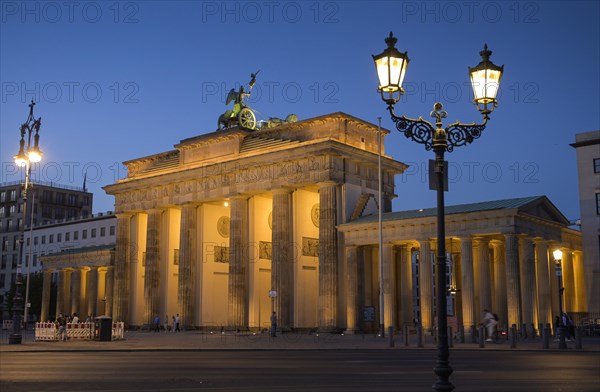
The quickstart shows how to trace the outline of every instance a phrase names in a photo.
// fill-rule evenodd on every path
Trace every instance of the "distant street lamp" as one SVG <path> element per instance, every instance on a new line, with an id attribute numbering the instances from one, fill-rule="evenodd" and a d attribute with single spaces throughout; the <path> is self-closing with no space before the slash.
<path id="1" fill-rule="evenodd" d="M 562 282 L 562 252 L 560 249 L 556 249 L 553 253 L 554 258 L 555 262 L 555 269 L 558 282 L 559 302 L 559 322 L 558 326 L 559 340 L 559 349 L 566 349 L 567 347 L 565 337 L 565 326 L 563 320 L 563 302 L 564 288 Z"/>
<path id="2" fill-rule="evenodd" d="M 39 130 L 41 126 L 41 117 L 35 119 L 33 115 L 33 110 L 35 103 L 33 100 L 29 105 L 30 111 L 26 122 L 22 124 L 20 129 L 21 135 L 19 152 L 14 158 L 16 164 L 20 167 L 25 167 L 25 180 L 23 188 L 23 210 L 22 218 L 20 222 L 19 253 L 19 264 L 17 270 L 12 311 L 13 327 L 12 333 L 9 337 L 9 344 L 22 344 L 21 325 L 21 316 L 23 312 L 22 283 L 23 252 L 24 244 L 24 236 L 25 222 L 27 210 L 27 193 L 29 186 L 29 177 L 31 170 L 31 164 L 40 162 L 43 154 L 39 147 Z M 25 138 L 27 135 L 27 145 Z M 32 142 L 32 134 L 33 136 L 33 145 Z"/>
<path id="3" fill-rule="evenodd" d="M 434 150 L 435 154 L 434 169 L 435 181 L 430 181 L 430 188 L 437 191 L 437 235 L 436 282 L 438 333 L 437 339 L 438 355 L 434 372 L 439 377 L 433 388 L 437 391 L 451 391 L 455 388 L 448 379 L 453 371 L 449 363 L 449 354 L 447 333 L 445 225 L 444 220 L 444 191 L 447 186 L 447 163 L 444 159 L 444 152 L 452 152 L 454 148 L 472 143 L 474 139 L 479 138 L 486 125 L 490 114 L 497 105 L 496 96 L 503 71 L 503 67 L 496 66 L 488 59 L 492 52 L 488 50 L 486 44 L 480 53 L 482 60 L 477 66 L 469 70 L 474 96 L 473 102 L 483 116 L 483 123 L 463 124 L 457 121 L 442 129 L 442 119 L 448 117 L 440 102 L 434 104 L 434 110 L 429 114 L 436 119 L 435 127 L 421 117 L 414 119 L 395 115 L 394 106 L 400 99 L 403 92 L 402 83 L 410 60 L 405 52 L 399 52 L 395 47 L 397 40 L 391 32 L 385 41 L 388 46 L 383 53 L 373 56 L 379 79 L 379 91 L 383 100 L 388 106 L 392 121 L 396 124 L 396 128 L 408 138 L 425 146 L 425 150 Z"/>

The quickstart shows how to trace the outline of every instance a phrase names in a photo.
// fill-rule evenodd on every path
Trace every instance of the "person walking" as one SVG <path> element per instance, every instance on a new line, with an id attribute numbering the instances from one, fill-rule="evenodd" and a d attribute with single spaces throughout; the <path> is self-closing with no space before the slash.
<path id="1" fill-rule="evenodd" d="M 154 320 L 155 328 L 155 332 L 160 332 L 160 316 L 158 315 L 157 314 Z"/>
<path id="2" fill-rule="evenodd" d="M 180 332 L 180 317 L 178 313 L 175 318 L 174 328 L 175 332 Z"/>
<path id="3" fill-rule="evenodd" d="M 61 313 L 59 313 L 59 315 L 56 321 L 56 323 L 58 326 L 58 334 L 59 340 L 63 341 L 67 341 L 67 334 L 66 330 L 67 326 L 67 320 L 65 316 Z"/>
<path id="4" fill-rule="evenodd" d="M 276 337 L 277 321 L 276 313 L 277 312 L 273 311 L 271 317 L 271 327 L 270 336 L 272 337 Z"/>
<path id="5" fill-rule="evenodd" d="M 481 322 L 481 324 L 485 326 L 487 330 L 487 337 L 486 341 L 489 342 L 493 341 L 492 339 L 494 335 L 495 329 L 497 325 L 497 321 L 496 318 L 493 313 L 486 309 L 484 309 L 484 316 Z"/>
<path id="6" fill-rule="evenodd" d="M 168 319 L 169 321 L 168 315 L 165 315 L 164 325 L 164 329 L 165 333 L 167 333 L 169 329 Z"/>

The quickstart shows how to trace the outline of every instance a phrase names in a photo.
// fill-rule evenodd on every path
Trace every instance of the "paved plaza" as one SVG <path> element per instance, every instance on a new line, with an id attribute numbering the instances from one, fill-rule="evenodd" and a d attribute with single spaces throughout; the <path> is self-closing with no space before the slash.
<path id="1" fill-rule="evenodd" d="M 388 336 L 382 338 L 373 334 L 350 335 L 346 334 L 314 334 L 278 333 L 276 337 L 270 337 L 268 333 L 257 334 L 246 332 L 241 333 L 212 331 L 155 332 L 143 331 L 125 331 L 125 338 L 121 340 L 103 341 L 72 339 L 66 342 L 36 341 L 32 330 L 23 331 L 23 343 L 19 345 L 8 345 L 8 337 L 11 331 L 3 330 L 0 334 L 0 353 L 27 351 L 60 351 L 71 350 L 82 351 L 123 350 L 127 351 L 138 350 L 308 350 L 379 349 L 408 350 L 436 350 L 435 339 L 430 334 L 425 335 L 424 348 L 417 347 L 417 337 L 413 334 L 409 335 L 408 346 L 401 334 L 394 335 L 392 348 Z M 454 340 L 451 350 L 478 350 L 541 351 L 598 352 L 600 357 L 600 337 L 583 337 L 582 338 L 582 349 L 577 349 L 574 341 L 567 342 L 567 350 L 558 350 L 558 342 L 551 341 L 549 349 L 544 349 L 541 338 L 517 340 L 516 348 L 511 348 L 509 340 L 501 343 L 486 342 L 482 349 L 478 343 L 460 343 Z"/>

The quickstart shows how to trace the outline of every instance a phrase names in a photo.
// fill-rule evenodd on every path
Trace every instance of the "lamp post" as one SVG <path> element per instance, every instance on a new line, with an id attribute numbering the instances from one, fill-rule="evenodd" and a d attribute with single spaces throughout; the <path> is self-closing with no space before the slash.
<path id="1" fill-rule="evenodd" d="M 562 284 L 562 252 L 559 248 L 553 252 L 553 254 L 555 261 L 555 269 L 558 282 L 559 304 L 559 323 L 558 327 L 559 339 L 559 349 L 566 349 L 567 347 L 565 337 L 565 326 L 563 320 L 563 300 L 564 288 Z"/>
<path id="2" fill-rule="evenodd" d="M 430 115 L 435 119 L 435 127 L 429 122 L 420 117 L 416 119 L 395 115 L 394 106 L 400 99 L 403 92 L 402 84 L 409 60 L 406 52 L 402 53 L 395 48 L 397 40 L 391 32 L 385 41 L 388 46 L 383 53 L 373 56 L 379 79 L 379 91 L 383 100 L 387 105 L 392 119 L 397 129 L 409 139 L 424 145 L 427 151 L 431 150 L 435 152 L 434 170 L 435 180 L 429 187 L 437 191 L 437 230 L 436 285 L 438 325 L 437 330 L 437 359 L 434 371 L 438 378 L 433 387 L 436 391 L 452 391 L 454 387 L 448 378 L 453 371 L 449 363 L 449 353 L 447 333 L 445 228 L 444 215 L 444 192 L 447 182 L 447 164 L 444 160 L 444 152 L 452 152 L 454 148 L 472 143 L 474 139 L 479 138 L 486 125 L 490 114 L 497 105 L 496 96 L 503 71 L 503 67 L 496 66 L 488 59 L 492 52 L 488 50 L 486 44 L 480 53 L 482 60 L 477 66 L 469 70 L 474 96 L 473 102 L 483 116 L 483 123 L 463 124 L 457 121 L 442 129 L 442 119 L 447 117 L 442 104 L 437 101 Z"/>
<path id="3" fill-rule="evenodd" d="M 32 163 L 40 162 L 43 154 L 39 148 L 39 130 L 41 126 L 41 117 L 35 119 L 33 115 L 33 110 L 35 103 L 33 100 L 29 105 L 30 111 L 26 122 L 22 124 L 20 129 L 21 135 L 19 152 L 14 158 L 17 166 L 25 168 L 25 180 L 23 188 L 23 210 L 22 218 L 20 222 L 19 253 L 19 264 L 17 270 L 12 311 L 13 327 L 12 333 L 9 336 L 9 344 L 22 344 L 21 325 L 21 315 L 23 311 L 22 284 L 22 277 L 24 238 L 25 221 L 27 210 L 27 193 L 29 186 L 29 177 Z M 33 145 L 32 142 L 32 134 L 33 136 Z"/>

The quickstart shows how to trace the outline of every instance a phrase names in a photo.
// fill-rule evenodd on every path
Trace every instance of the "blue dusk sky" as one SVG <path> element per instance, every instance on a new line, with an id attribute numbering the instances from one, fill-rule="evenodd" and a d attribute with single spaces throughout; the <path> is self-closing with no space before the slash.
<path id="1" fill-rule="evenodd" d="M 94 193 L 94 212 L 113 210 L 115 200 L 101 189 L 126 175 L 121 162 L 173 149 L 180 140 L 215 131 L 228 90 L 249 81 L 250 73 L 261 70 L 249 104 L 264 119 L 296 113 L 301 120 L 340 111 L 376 124 L 378 116 L 392 133 L 386 138 L 386 154 L 411 166 L 404 175 L 397 175 L 394 211 L 435 206 L 435 192 L 428 189 L 427 164 L 434 154 L 396 131 L 376 88 L 378 83 L 371 55 L 380 53 L 385 47 L 384 38 L 393 30 L 400 51 L 407 51 L 411 60 L 405 79 L 406 94 L 395 110 L 410 117 L 428 117 L 434 103 L 441 100 L 448 113 L 447 121 L 479 122 L 482 118 L 472 103 L 467 67 L 477 65 L 485 42 L 493 52 L 492 62 L 505 66 L 498 106 L 481 138 L 448 154 L 450 182 L 446 200 L 447 205 L 545 194 L 570 220 L 579 218 L 576 153 L 568 144 L 575 142 L 575 134 L 600 129 L 600 6 L 598 1 L 263 1 L 0 1 L 0 81 L 1 182 L 18 181 L 23 177 L 11 161 L 18 149 L 20 125 L 27 119 L 29 101 L 36 99 L 35 116 L 42 116 L 41 145 L 45 160 L 33 171 L 33 179 L 80 187 L 87 171 L 87 188 Z"/>

